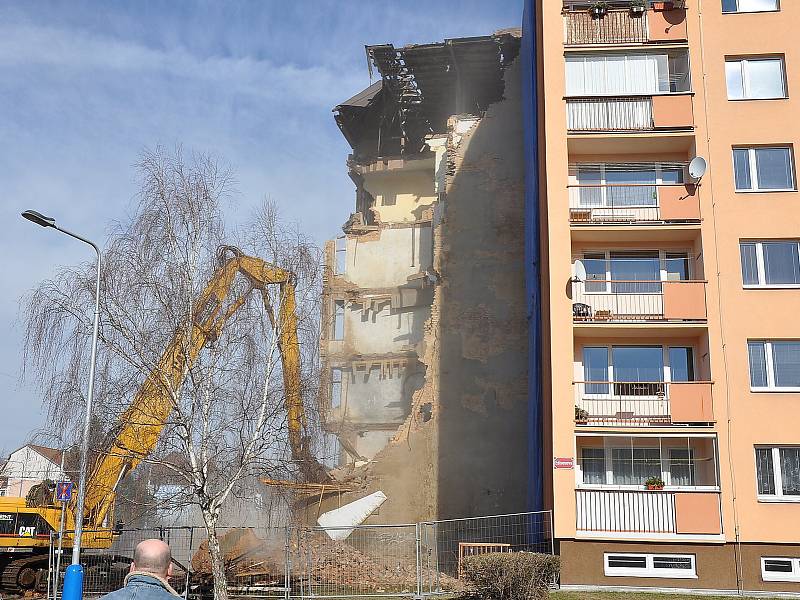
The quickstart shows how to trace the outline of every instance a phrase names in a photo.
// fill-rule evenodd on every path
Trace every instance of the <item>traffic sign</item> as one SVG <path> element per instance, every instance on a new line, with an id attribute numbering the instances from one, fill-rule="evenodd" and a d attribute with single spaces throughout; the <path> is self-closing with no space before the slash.
<path id="1" fill-rule="evenodd" d="M 63 502 L 67 502 L 71 499 L 73 486 L 73 482 L 58 482 L 56 485 L 56 500 Z"/>

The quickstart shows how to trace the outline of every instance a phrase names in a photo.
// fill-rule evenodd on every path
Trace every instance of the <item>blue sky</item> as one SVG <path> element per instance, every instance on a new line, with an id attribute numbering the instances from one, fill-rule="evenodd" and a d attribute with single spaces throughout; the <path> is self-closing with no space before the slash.
<path id="1" fill-rule="evenodd" d="M 235 170 L 238 193 L 230 200 L 230 219 L 241 220 L 266 196 L 276 200 L 287 219 L 297 221 L 320 242 L 335 235 L 352 208 L 353 190 L 344 165 L 349 148 L 333 122 L 331 108 L 369 84 L 363 45 L 377 43 L 423 43 L 450 37 L 484 35 L 501 28 L 520 26 L 523 0 L 292 1 L 216 2 L 163 1 L 159 2 L 47 2 L 21 1 L 0 4 L 0 218 L 4 228 L 0 238 L 0 397 L 0 448 L 8 451 L 24 443 L 32 431 L 41 425 L 40 401 L 32 384 L 19 385 L 21 326 L 18 320 L 18 298 L 59 265 L 77 263 L 90 257 L 90 248 L 22 220 L 18 213 L 29 207 L 54 216 L 65 226 L 102 242 L 112 221 L 125 218 L 135 193 L 133 164 L 144 148 L 162 145 L 213 153 Z"/>

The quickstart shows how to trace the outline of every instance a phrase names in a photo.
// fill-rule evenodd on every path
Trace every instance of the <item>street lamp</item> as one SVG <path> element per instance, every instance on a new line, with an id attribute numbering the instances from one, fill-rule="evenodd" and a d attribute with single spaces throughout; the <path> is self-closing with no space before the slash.
<path id="1" fill-rule="evenodd" d="M 27 210 L 22 213 L 22 217 L 43 227 L 50 227 L 91 246 L 95 250 L 97 258 L 95 304 L 89 377 L 83 434 L 81 442 L 78 495 L 75 511 L 75 529 L 71 565 L 67 569 L 65 574 L 62 600 L 79 600 L 82 596 L 83 573 L 80 563 L 80 551 L 83 528 L 83 517 L 86 489 L 86 476 L 88 457 L 88 445 L 93 396 L 100 307 L 101 254 L 97 245 L 91 241 L 79 235 L 58 226 L 54 218 L 46 216 L 36 211 Z"/>

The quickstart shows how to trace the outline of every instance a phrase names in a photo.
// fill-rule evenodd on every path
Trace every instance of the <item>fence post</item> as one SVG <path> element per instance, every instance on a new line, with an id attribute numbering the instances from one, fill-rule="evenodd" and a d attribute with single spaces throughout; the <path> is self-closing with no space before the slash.
<path id="1" fill-rule="evenodd" d="M 291 527 L 286 524 L 285 531 L 285 571 L 284 594 L 285 600 L 289 600 L 291 587 L 291 546 L 290 548 Z"/>
<path id="2" fill-rule="evenodd" d="M 416 567 L 416 583 L 417 589 L 416 594 L 416 598 L 422 598 L 422 580 L 421 557 L 421 533 L 420 535 L 421 525 L 418 521 L 415 525 Z"/>
<path id="3" fill-rule="evenodd" d="M 554 546 L 554 522 L 553 509 L 547 511 L 549 516 L 550 526 L 550 532 L 549 530 L 550 537 L 551 555 L 555 555 Z"/>
<path id="4" fill-rule="evenodd" d="M 194 527 L 189 526 L 189 538 L 188 557 L 186 567 L 186 575 L 184 596 L 184 600 L 188 600 L 188 597 L 190 585 L 190 578 L 192 566 L 191 565 L 191 561 L 193 554 L 192 550 L 193 548 L 193 533 Z"/>

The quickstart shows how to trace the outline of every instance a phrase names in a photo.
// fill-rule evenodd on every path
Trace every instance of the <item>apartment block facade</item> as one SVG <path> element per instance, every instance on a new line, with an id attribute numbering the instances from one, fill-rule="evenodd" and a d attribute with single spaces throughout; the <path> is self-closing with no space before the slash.
<path id="1" fill-rule="evenodd" d="M 800 142 L 800 93 L 793 84 L 800 79 L 800 6 L 787 0 L 688 0 L 684 2 L 543 2 L 527 2 L 533 81 L 533 120 L 538 158 L 526 174 L 536 185 L 541 257 L 543 501 L 554 512 L 555 534 L 563 561 L 561 584 L 570 587 L 592 586 L 800 592 L 800 434 L 796 415 L 800 399 L 800 206 L 797 192 L 794 145 Z"/>

